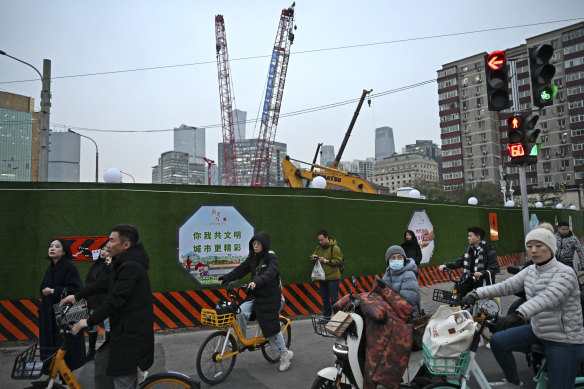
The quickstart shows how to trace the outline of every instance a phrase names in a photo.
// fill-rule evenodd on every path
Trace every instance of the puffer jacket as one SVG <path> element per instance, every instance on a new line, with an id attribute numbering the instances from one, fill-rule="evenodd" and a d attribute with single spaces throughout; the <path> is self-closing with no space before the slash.
<path id="1" fill-rule="evenodd" d="M 369 293 L 361 293 L 356 296 L 360 301 L 360 308 L 365 318 L 365 332 L 366 340 L 364 382 L 363 389 L 375 389 L 378 384 L 389 389 L 398 389 L 404 372 L 408 364 L 411 350 L 413 325 L 407 323 L 414 309 L 405 300 L 395 293 L 380 279 L 376 278 L 373 291 Z M 344 309 L 351 302 L 349 294 L 345 296 L 335 304 L 335 309 Z"/>
<path id="2" fill-rule="evenodd" d="M 480 298 L 511 295 L 525 289 L 527 300 L 516 309 L 527 319 L 530 319 L 534 334 L 540 339 L 557 342 L 576 344 L 584 344 L 584 333 L 579 284 L 573 269 L 552 258 L 549 262 L 543 265 L 535 265 L 526 267 L 517 274 L 501 283 L 479 288 L 475 290 Z"/>
<path id="3" fill-rule="evenodd" d="M 557 248 L 556 258 L 560 261 L 571 266 L 573 262 L 574 253 L 577 252 L 581 264 L 584 264 L 584 248 L 577 237 L 570 231 L 567 236 L 563 236 L 558 232 L 555 233 Z"/>
<path id="4" fill-rule="evenodd" d="M 334 280 L 341 280 L 341 273 L 339 268 L 343 263 L 343 258 L 341 250 L 337 244 L 336 240 L 329 236 L 329 244 L 323 247 L 319 245 L 315 248 L 313 254 L 326 259 L 330 261 L 329 263 L 321 263 L 322 266 L 325 273 L 325 281 Z"/>
<path id="5" fill-rule="evenodd" d="M 414 309 L 413 317 L 415 318 L 419 317 L 419 307 L 421 295 L 420 294 L 419 284 L 417 280 L 417 275 L 418 269 L 413 259 L 408 258 L 405 266 L 398 270 L 393 270 L 388 266 L 382 280 L 391 288 L 393 292 L 397 293 L 409 303 Z"/>

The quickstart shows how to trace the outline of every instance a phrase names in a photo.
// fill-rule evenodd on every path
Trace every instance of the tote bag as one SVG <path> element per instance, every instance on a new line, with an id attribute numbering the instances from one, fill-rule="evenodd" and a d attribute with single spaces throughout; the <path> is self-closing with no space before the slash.
<path id="1" fill-rule="evenodd" d="M 476 324 L 468 311 L 459 309 L 461 307 L 451 307 L 447 305 L 442 305 L 430 319 L 426 328 L 423 339 L 423 343 L 433 356 L 450 358 L 459 356 L 470 347 L 475 330 Z"/>

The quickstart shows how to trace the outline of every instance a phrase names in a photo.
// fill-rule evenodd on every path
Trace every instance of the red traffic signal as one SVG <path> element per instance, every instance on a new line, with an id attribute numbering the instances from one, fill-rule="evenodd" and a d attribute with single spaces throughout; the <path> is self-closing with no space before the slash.
<path id="1" fill-rule="evenodd" d="M 525 150 L 522 144 L 523 143 L 514 143 L 512 144 L 508 144 L 508 150 L 511 158 L 522 157 L 526 156 L 525 155 Z"/>
<path id="2" fill-rule="evenodd" d="M 503 67 L 505 66 L 506 61 L 506 57 L 504 52 L 502 51 L 495 51 L 490 54 L 489 55 L 487 61 L 487 66 L 492 70 L 498 70 Z"/>
<path id="3" fill-rule="evenodd" d="M 519 129 L 522 125 L 522 118 L 517 116 L 512 116 L 507 119 L 508 127 L 509 130 L 515 129 Z"/>

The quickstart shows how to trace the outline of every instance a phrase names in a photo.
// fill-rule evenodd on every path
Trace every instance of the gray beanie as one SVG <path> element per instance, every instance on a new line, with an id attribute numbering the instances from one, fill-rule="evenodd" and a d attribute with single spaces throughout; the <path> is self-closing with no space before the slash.
<path id="1" fill-rule="evenodd" d="M 386 262 L 390 260 L 389 259 L 392 255 L 397 254 L 401 254 L 404 258 L 405 259 L 406 258 L 406 254 L 402 247 L 398 245 L 393 245 L 388 248 L 386 252 L 385 257 Z"/>
<path id="2" fill-rule="evenodd" d="M 543 228 L 536 228 L 528 233 L 525 238 L 525 246 L 530 241 L 539 241 L 546 245 L 551 251 L 554 256 L 556 255 L 557 247 L 556 239 L 553 233 L 548 230 L 549 229 Z"/>

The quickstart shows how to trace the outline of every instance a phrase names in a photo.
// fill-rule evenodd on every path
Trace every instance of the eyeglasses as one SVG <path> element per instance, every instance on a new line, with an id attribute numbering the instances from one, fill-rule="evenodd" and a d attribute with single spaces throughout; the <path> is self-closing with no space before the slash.
<path id="1" fill-rule="evenodd" d="M 252 246 L 260 246 L 261 244 L 261 243 L 257 241 L 253 241 L 252 244 Z"/>

